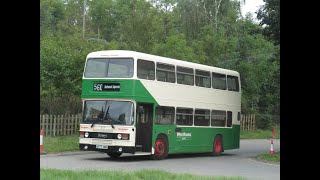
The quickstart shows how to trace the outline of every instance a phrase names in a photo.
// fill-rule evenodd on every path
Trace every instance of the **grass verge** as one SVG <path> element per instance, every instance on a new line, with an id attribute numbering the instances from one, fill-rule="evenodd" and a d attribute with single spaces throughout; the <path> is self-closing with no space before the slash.
<path id="1" fill-rule="evenodd" d="M 257 129 L 259 130 L 241 130 L 240 133 L 240 139 L 268 139 L 272 138 L 272 130 L 263 130 Z M 276 134 L 275 139 L 280 139 L 280 129 L 276 129 Z"/>
<path id="2" fill-rule="evenodd" d="M 184 173 L 185 174 L 180 174 L 172 173 L 164 171 L 156 170 L 151 170 L 129 171 L 96 171 L 92 170 L 78 171 L 66 170 L 44 169 L 40 169 L 40 180 L 55 179 L 60 180 L 66 179 L 71 180 L 86 179 L 93 180 L 97 179 L 126 180 L 142 180 L 146 179 L 163 180 L 199 180 L 197 179 L 206 180 L 244 180 L 247 178 L 240 177 L 208 176 L 200 176 L 188 174 Z"/>
<path id="3" fill-rule="evenodd" d="M 277 152 L 274 154 L 261 154 L 256 157 L 257 159 L 265 161 L 278 162 L 280 162 L 280 152 L 281 151 Z"/>
<path id="4" fill-rule="evenodd" d="M 71 136 L 54 136 L 56 137 L 44 136 L 44 138 L 43 147 L 45 152 L 50 153 L 54 153 L 70 151 L 78 151 L 79 149 L 79 136 L 75 135 Z"/>

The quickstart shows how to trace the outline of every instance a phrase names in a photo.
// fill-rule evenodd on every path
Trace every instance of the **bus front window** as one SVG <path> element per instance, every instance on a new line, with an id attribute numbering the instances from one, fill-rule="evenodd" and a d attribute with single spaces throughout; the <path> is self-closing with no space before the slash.
<path id="1" fill-rule="evenodd" d="M 83 123 L 86 123 L 91 124 L 89 123 L 101 124 L 112 125 L 110 124 L 119 125 L 133 125 L 134 121 L 133 120 L 133 104 L 132 102 L 124 101 L 105 101 L 87 100 L 89 101 L 85 101 L 84 108 L 84 112 Z"/>
<path id="2" fill-rule="evenodd" d="M 129 58 L 91 58 L 93 59 L 88 59 L 87 62 L 85 70 L 84 75 L 87 78 L 107 78 L 105 77 L 114 78 L 129 78 L 133 76 L 133 59 Z"/>

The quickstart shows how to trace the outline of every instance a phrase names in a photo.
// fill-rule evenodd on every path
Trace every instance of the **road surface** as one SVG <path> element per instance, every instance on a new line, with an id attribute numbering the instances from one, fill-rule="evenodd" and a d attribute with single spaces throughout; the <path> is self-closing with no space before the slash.
<path id="1" fill-rule="evenodd" d="M 256 161 L 254 158 L 257 154 L 268 153 L 270 146 L 270 140 L 264 139 L 266 140 L 241 140 L 240 145 L 240 149 L 226 151 L 220 156 L 216 157 L 212 157 L 207 154 L 188 154 L 170 155 L 167 159 L 158 161 L 149 159 L 149 156 L 142 155 L 142 156 L 123 155 L 117 160 L 112 160 L 107 154 L 95 152 L 84 152 L 59 154 L 53 155 L 40 155 L 40 167 L 43 168 L 68 169 L 73 170 L 91 169 L 96 170 L 129 170 L 127 171 L 146 169 L 156 169 L 179 173 L 189 173 L 197 175 L 222 176 L 242 176 L 250 179 L 273 180 L 280 179 L 280 164 L 272 164 Z M 274 149 L 278 152 L 280 149 L 280 140 L 274 140 Z"/>

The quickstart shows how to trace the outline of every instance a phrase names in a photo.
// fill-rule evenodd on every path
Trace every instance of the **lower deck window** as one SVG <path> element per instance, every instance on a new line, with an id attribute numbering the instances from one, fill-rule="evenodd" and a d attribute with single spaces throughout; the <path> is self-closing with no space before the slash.
<path id="1" fill-rule="evenodd" d="M 232 113 L 233 112 L 229 111 L 227 113 L 227 127 L 231 127 L 232 125 Z"/>
<path id="2" fill-rule="evenodd" d="M 211 121 L 211 126 L 224 127 L 226 126 L 226 111 L 214 110 L 212 110 Z"/>
<path id="3" fill-rule="evenodd" d="M 209 126 L 210 124 L 210 110 L 204 110 L 196 109 L 195 112 L 194 121 L 194 125 L 197 126 Z"/>
<path id="4" fill-rule="evenodd" d="M 188 125 L 192 126 L 193 124 L 193 109 L 189 108 L 177 108 L 176 115 L 176 124 L 179 125 Z"/>
<path id="5" fill-rule="evenodd" d="M 162 106 L 158 106 L 156 109 L 156 124 L 174 124 L 174 111 L 175 111 L 174 107 L 168 107 Z"/>

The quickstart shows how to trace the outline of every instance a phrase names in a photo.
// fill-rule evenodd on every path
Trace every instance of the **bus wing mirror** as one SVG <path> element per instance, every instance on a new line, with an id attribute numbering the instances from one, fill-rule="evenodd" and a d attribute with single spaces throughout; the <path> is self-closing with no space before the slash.
<path id="1" fill-rule="evenodd" d="M 139 106 L 138 109 L 138 113 L 144 113 L 144 109 L 143 106 Z"/>

